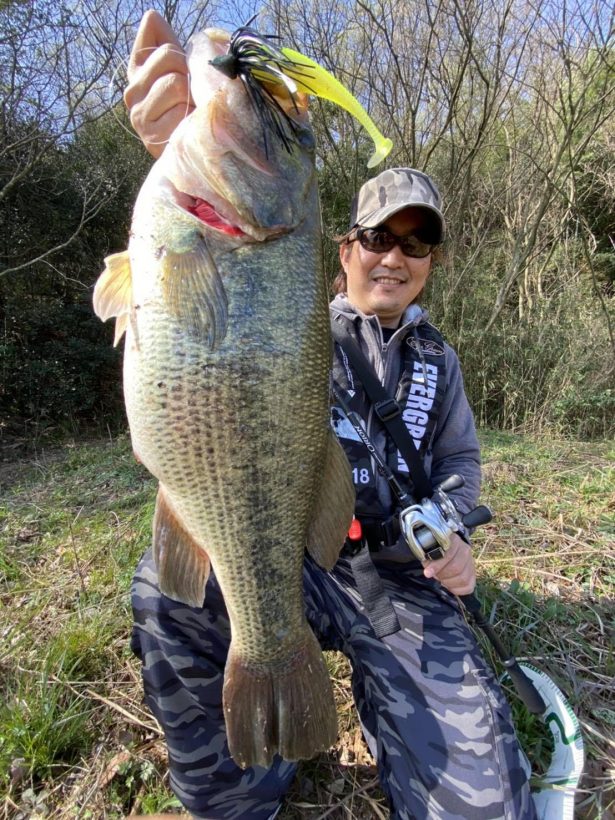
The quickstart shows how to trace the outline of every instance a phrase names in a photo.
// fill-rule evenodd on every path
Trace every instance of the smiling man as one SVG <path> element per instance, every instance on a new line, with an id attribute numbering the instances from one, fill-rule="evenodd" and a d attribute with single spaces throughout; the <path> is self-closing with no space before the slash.
<path id="1" fill-rule="evenodd" d="M 412 493 L 412 472 L 379 419 L 346 353 L 335 343 L 332 379 L 337 397 L 331 420 L 350 462 L 357 495 L 355 514 L 363 529 L 362 549 L 350 538 L 335 567 L 327 573 L 306 556 L 304 566 L 305 613 L 323 649 L 341 650 L 352 662 L 352 690 L 364 735 L 375 760 L 393 820 L 497 820 L 532 820 L 536 816 L 528 786 L 528 775 L 503 694 L 454 598 L 475 589 L 475 568 L 469 543 L 455 534 L 445 557 L 422 566 L 413 556 L 399 531 L 399 504 L 352 419 L 360 418 L 371 444 L 405 491 Z M 466 483 L 450 493 L 462 514 L 476 506 L 480 480 L 479 448 L 457 358 L 418 303 L 444 232 L 442 202 L 434 182 L 425 173 L 409 168 L 392 168 L 365 183 L 356 199 L 347 234 L 339 238 L 341 270 L 335 281 L 331 315 L 332 326 L 353 338 L 398 409 L 433 485 L 458 473 Z M 171 786 L 193 817 L 211 820 L 268 820 L 277 814 L 296 771 L 296 763 L 276 756 L 270 768 L 240 769 L 229 755 L 222 705 L 222 680 L 230 639 L 230 623 L 214 571 L 209 575 L 203 607 L 187 607 L 160 593 L 156 566 L 149 550 L 137 569 L 131 594 L 135 621 L 132 648 L 142 660 L 146 700 L 164 730 L 168 748 Z M 175 126 L 193 109 L 183 52 L 171 29 L 156 12 L 145 14 L 133 50 L 125 98 L 133 124 L 150 152 L 158 157 Z M 299 469 L 301 465 L 283 463 L 279 471 Z"/>
<path id="2" fill-rule="evenodd" d="M 364 313 L 377 315 L 382 326 L 396 329 L 406 307 L 420 297 L 431 268 L 433 248 L 442 241 L 443 219 L 438 207 L 439 196 L 429 177 L 414 170 L 400 168 L 385 171 L 364 186 L 357 201 L 358 210 L 351 232 L 345 237 L 340 249 L 340 259 L 346 278 L 348 296 L 352 304 Z M 392 237 L 400 237 L 402 242 L 392 243 Z"/>
<path id="3" fill-rule="evenodd" d="M 332 321 L 341 325 L 357 343 L 390 396 L 396 400 L 432 483 L 440 483 L 454 473 L 462 475 L 466 483 L 452 494 L 463 513 L 475 507 L 480 485 L 480 458 L 473 417 L 465 395 L 457 357 L 438 332 L 427 320 L 428 314 L 418 304 L 430 272 L 434 254 L 445 235 L 440 193 L 430 176 L 411 168 L 387 169 L 363 185 L 353 203 L 349 232 L 338 239 L 341 270 L 332 286 L 337 295 L 331 305 Z M 337 423 L 337 432 L 353 467 L 357 497 L 357 513 L 369 533 L 380 526 L 385 537 L 371 547 L 376 561 L 394 556 L 403 561 L 412 559 L 396 525 L 398 513 L 386 479 L 380 474 L 356 433 L 344 438 Z M 363 419 L 367 432 L 403 483 L 412 481 L 407 466 L 377 418 L 344 352 L 336 343 L 333 373 L 335 385 L 346 395 L 346 405 Z M 437 578 L 452 594 L 469 594 L 475 587 L 475 570 L 470 546 L 456 535 L 445 557 L 424 569 L 427 576 Z M 334 409 L 334 419 L 345 415 L 341 406 Z M 342 428 L 350 432 L 353 426 L 346 424 Z"/>

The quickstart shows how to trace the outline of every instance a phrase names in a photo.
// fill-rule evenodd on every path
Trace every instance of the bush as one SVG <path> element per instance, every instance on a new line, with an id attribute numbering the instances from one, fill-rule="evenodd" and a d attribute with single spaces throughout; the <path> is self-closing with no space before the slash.
<path id="1" fill-rule="evenodd" d="M 479 425 L 504 429 L 523 429 L 536 432 L 550 429 L 560 434 L 584 438 L 609 437 L 615 430 L 615 373 L 611 340 L 605 314 L 598 310 L 590 274 L 576 267 L 574 261 L 554 254 L 553 269 L 545 271 L 543 292 L 532 294 L 531 304 L 524 304 L 525 294 L 516 289 L 490 329 L 486 330 L 497 285 L 499 257 L 478 259 L 471 273 L 471 284 L 463 291 L 454 289 L 455 270 L 443 269 L 436 272 L 428 298 L 434 321 L 460 355 L 467 394 Z"/>
<path id="2" fill-rule="evenodd" d="M 119 350 L 112 347 L 112 329 L 102 326 L 86 300 L 66 305 L 60 300 L 32 299 L 6 311 L 5 339 L 0 349 L 2 360 L 2 382 L 0 386 L 0 415 L 6 420 L 1 434 L 8 436 L 55 430 L 59 432 L 76 429 L 84 423 L 97 425 L 100 429 L 117 429 L 124 421 L 121 387 L 121 358 Z"/>

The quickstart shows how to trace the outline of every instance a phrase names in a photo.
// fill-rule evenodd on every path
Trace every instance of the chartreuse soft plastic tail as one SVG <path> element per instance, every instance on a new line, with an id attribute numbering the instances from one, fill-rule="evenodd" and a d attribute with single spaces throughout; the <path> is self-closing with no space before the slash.
<path id="1" fill-rule="evenodd" d="M 357 99 L 337 80 L 328 72 L 314 61 L 298 52 L 282 46 L 281 51 L 287 59 L 282 68 L 283 72 L 295 82 L 298 90 L 326 99 L 342 107 L 354 116 L 366 130 L 374 143 L 375 151 L 368 161 L 367 166 L 372 169 L 388 156 L 394 143 L 388 138 L 384 137 Z"/>

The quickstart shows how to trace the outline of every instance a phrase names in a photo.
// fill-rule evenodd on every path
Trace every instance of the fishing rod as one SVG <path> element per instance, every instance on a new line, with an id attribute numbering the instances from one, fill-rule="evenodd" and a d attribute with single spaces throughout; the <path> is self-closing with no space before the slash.
<path id="1" fill-rule="evenodd" d="M 464 515 L 460 514 L 448 493 L 464 485 L 464 479 L 458 475 L 453 475 L 435 488 L 431 499 L 424 498 L 419 505 L 404 489 L 369 437 L 358 414 L 351 410 L 340 390 L 334 385 L 333 392 L 345 415 L 374 460 L 381 475 L 387 480 L 401 507 L 399 515 L 400 529 L 411 551 L 421 563 L 441 558 L 449 548 L 453 533 L 465 533 L 467 528 L 474 528 L 492 521 L 492 512 L 487 506 L 480 505 Z M 546 707 L 544 701 L 534 684 L 519 665 L 518 661 L 504 646 L 484 614 L 479 599 L 473 594 L 458 596 L 475 623 L 483 632 L 495 650 L 511 679 L 522 702 L 531 714 L 544 714 Z"/>

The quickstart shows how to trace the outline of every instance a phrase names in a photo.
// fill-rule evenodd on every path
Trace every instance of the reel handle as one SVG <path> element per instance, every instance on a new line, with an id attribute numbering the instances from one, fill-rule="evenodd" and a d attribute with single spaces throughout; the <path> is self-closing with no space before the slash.
<path id="1" fill-rule="evenodd" d="M 462 516 L 462 521 L 465 526 L 472 529 L 488 523 L 493 519 L 493 515 L 490 509 L 484 505 L 480 505 Z"/>
<path id="2" fill-rule="evenodd" d="M 443 482 L 436 487 L 436 489 L 445 493 L 448 493 L 463 486 L 465 484 L 465 480 L 460 474 L 454 474 L 450 476 Z"/>

